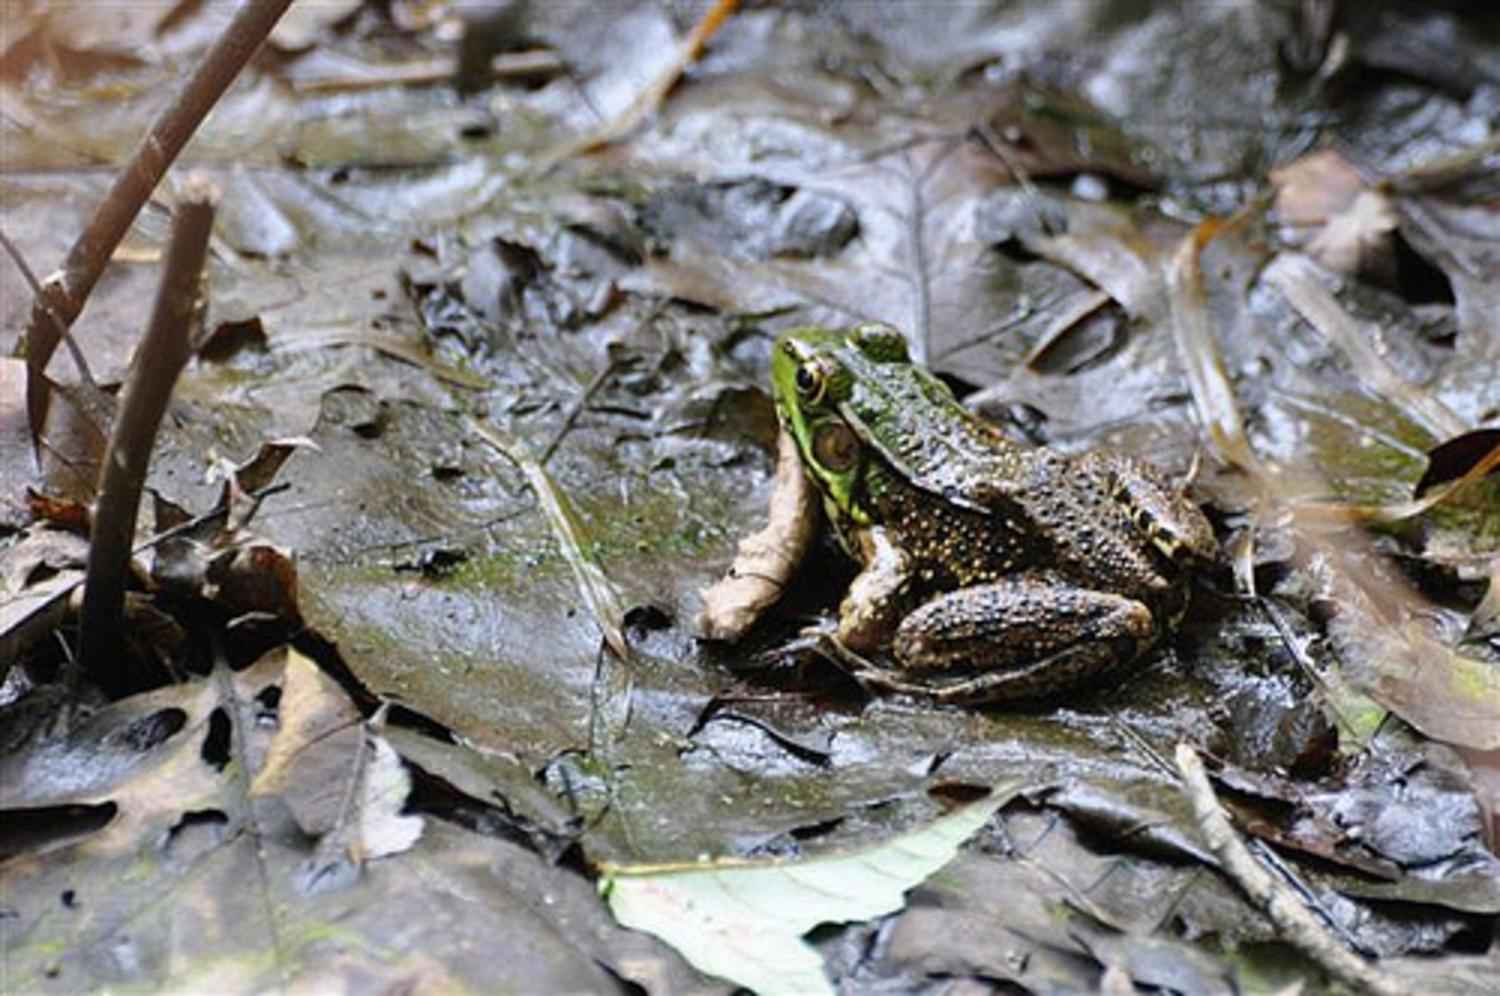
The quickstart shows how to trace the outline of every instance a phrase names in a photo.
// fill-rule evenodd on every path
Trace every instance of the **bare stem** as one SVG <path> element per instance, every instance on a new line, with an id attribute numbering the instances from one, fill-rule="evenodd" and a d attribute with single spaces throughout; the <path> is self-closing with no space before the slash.
<path id="1" fill-rule="evenodd" d="M 141 495 L 155 438 L 176 381 L 190 354 L 190 337 L 217 194 L 209 187 L 192 184 L 176 210 L 162 276 L 149 325 L 132 359 L 100 473 L 81 615 L 80 657 L 84 670 L 112 694 L 124 694 L 139 687 L 139 678 L 122 669 L 125 587 Z"/>
<path id="2" fill-rule="evenodd" d="M 38 445 L 50 401 L 49 386 L 43 374 L 58 344 L 60 327 L 71 326 L 122 238 L 156 186 L 198 126 L 266 38 L 292 0 L 249 0 L 237 13 L 170 106 L 155 121 L 70 250 L 59 273 L 45 283 L 45 297 L 36 297 L 25 334 L 27 365 L 27 413 L 34 446 Z"/>

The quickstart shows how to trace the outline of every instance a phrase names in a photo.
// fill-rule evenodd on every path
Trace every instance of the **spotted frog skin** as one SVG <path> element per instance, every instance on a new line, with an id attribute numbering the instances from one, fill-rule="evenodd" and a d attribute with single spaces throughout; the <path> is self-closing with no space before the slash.
<path id="1" fill-rule="evenodd" d="M 1129 663 L 1178 621 L 1186 607 L 1188 574 L 1218 553 L 1212 529 L 1197 507 L 1149 465 L 1107 451 L 1073 455 L 1019 446 L 961 406 L 943 383 L 910 360 L 903 335 L 889 326 L 871 323 L 848 329 L 801 328 L 783 334 L 773 350 L 772 375 L 778 418 L 797 446 L 805 472 L 821 494 L 826 515 L 845 551 L 862 567 L 838 610 L 837 643 L 857 664 L 858 677 L 870 684 L 951 702 L 994 702 L 1049 695 Z"/>

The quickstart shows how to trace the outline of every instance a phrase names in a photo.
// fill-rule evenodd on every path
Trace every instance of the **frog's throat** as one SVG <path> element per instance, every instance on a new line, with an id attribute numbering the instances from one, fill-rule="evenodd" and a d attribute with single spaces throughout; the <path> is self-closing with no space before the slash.
<path id="1" fill-rule="evenodd" d="M 809 442 L 804 446 L 802 438 L 797 439 L 804 456 L 803 465 L 805 473 L 824 496 L 825 511 L 830 522 L 843 522 L 858 527 L 864 527 L 873 523 L 868 510 L 862 507 L 856 496 L 855 491 L 864 472 L 868 454 L 862 451 L 851 468 L 840 472 L 827 471 L 810 454 L 812 436 L 815 431 L 810 425 L 807 429 Z"/>

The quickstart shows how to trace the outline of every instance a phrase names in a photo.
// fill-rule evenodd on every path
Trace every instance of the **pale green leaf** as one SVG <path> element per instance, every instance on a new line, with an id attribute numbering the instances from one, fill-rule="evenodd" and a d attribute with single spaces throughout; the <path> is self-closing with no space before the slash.
<path id="1" fill-rule="evenodd" d="M 948 863 L 962 844 L 1016 791 L 1013 785 L 994 790 L 990 796 L 886 842 L 844 853 L 790 861 L 704 861 L 693 864 L 604 865 L 600 884 L 619 923 L 660 936 L 700 970 L 732 981 L 765 996 L 780 993 L 833 993 L 819 956 L 801 937 L 818 924 L 867 920 L 901 909 L 905 893 Z"/>

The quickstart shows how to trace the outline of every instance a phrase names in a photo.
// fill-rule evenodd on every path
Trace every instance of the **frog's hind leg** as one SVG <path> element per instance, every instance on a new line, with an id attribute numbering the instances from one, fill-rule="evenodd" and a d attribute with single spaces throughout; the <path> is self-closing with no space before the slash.
<path id="1" fill-rule="evenodd" d="M 920 694 L 938 703 L 979 705 L 1003 703 L 1045 698 L 1084 684 L 1108 671 L 1111 665 L 1123 658 L 1110 652 L 1098 653 L 1098 646 L 1076 645 L 1016 669 L 969 672 L 944 680 L 935 680 L 924 685 L 884 686 L 891 690 Z"/>
<path id="2" fill-rule="evenodd" d="M 1135 657 L 1157 634 L 1152 614 L 1144 603 L 1113 593 L 1095 591 L 1045 577 L 1023 576 L 949 592 L 925 603 L 901 622 L 893 647 L 907 678 L 921 681 L 936 698 L 951 701 L 993 701 L 1030 697 L 1056 691 Z"/>

